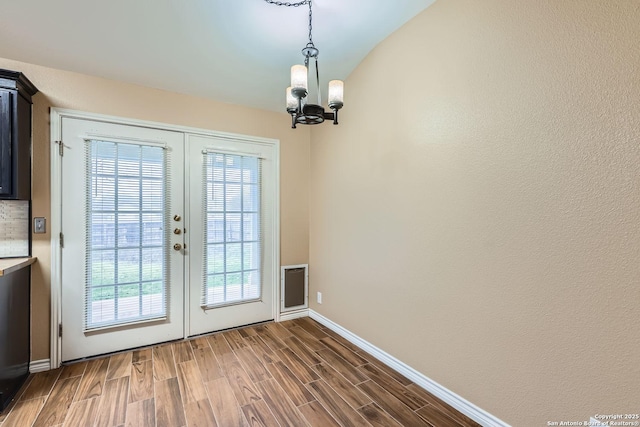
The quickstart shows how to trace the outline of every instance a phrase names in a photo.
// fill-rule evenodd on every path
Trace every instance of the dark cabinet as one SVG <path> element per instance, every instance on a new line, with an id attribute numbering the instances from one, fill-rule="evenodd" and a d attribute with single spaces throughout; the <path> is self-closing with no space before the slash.
<path id="1" fill-rule="evenodd" d="M 9 404 L 29 374 L 30 346 L 30 273 L 31 267 L 27 266 L 7 275 L 0 275 L 0 412 Z"/>
<path id="2" fill-rule="evenodd" d="M 22 73 L 8 70 L 0 69 L 0 199 L 15 199 L 30 200 L 31 196 L 31 128 L 32 96 L 37 93 L 37 89 Z"/>

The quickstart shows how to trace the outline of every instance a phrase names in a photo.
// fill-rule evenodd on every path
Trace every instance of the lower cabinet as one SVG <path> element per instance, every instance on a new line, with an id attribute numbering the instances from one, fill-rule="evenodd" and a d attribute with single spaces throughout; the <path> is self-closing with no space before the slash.
<path id="1" fill-rule="evenodd" d="M 11 401 L 29 374 L 30 348 L 30 271 L 32 267 L 28 266 L 0 277 L 0 411 L 4 409 Z"/>

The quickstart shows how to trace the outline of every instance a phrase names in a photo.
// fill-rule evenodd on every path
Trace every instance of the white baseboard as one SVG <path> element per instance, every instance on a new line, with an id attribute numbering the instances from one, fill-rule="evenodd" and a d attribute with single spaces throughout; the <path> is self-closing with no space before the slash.
<path id="1" fill-rule="evenodd" d="M 280 313 L 278 321 L 282 321 L 291 320 L 298 318 L 305 317 L 309 317 L 309 309 L 300 309 L 302 310 L 297 310 L 289 312 L 286 312 Z"/>
<path id="2" fill-rule="evenodd" d="M 51 369 L 50 364 L 50 359 L 41 359 L 43 360 L 31 361 L 31 362 L 29 366 L 29 372 L 32 373 L 42 372 L 47 371 Z"/>
<path id="3" fill-rule="evenodd" d="M 398 372 L 400 373 L 419 386 L 431 393 L 467 416 L 486 427 L 510 427 L 508 424 L 487 412 L 481 409 L 470 402 L 427 377 L 413 368 L 353 333 L 313 310 L 309 310 L 309 317 L 322 324 L 340 335 L 358 347 L 364 350 Z"/>

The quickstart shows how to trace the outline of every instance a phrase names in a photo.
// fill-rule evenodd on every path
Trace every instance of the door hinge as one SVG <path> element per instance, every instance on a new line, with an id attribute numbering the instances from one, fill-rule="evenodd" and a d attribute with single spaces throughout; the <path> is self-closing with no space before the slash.
<path id="1" fill-rule="evenodd" d="M 62 333 L 63 327 L 62 329 L 62 325 L 61 322 L 58 326 L 58 334 L 60 338 L 62 337 Z"/>
<path id="2" fill-rule="evenodd" d="M 62 141 L 55 141 L 59 148 L 59 155 L 62 156 L 63 156 L 64 149 L 64 145 Z"/>
<path id="3" fill-rule="evenodd" d="M 62 232 L 60 232 L 59 237 L 60 243 L 60 247 L 63 248 L 64 248 L 64 236 Z"/>

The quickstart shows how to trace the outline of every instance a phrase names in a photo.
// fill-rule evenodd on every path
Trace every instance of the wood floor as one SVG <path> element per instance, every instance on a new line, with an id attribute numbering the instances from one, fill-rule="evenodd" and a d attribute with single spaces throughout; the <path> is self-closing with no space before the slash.
<path id="1" fill-rule="evenodd" d="M 239 329 L 86 361 L 32 375 L 21 391 L 18 401 L 0 415 L 0 427 L 152 426 L 156 427 L 299 426 L 430 426 L 439 427 L 479 425 L 339 336 L 309 318 L 302 318 L 281 323 L 271 323 Z"/>

